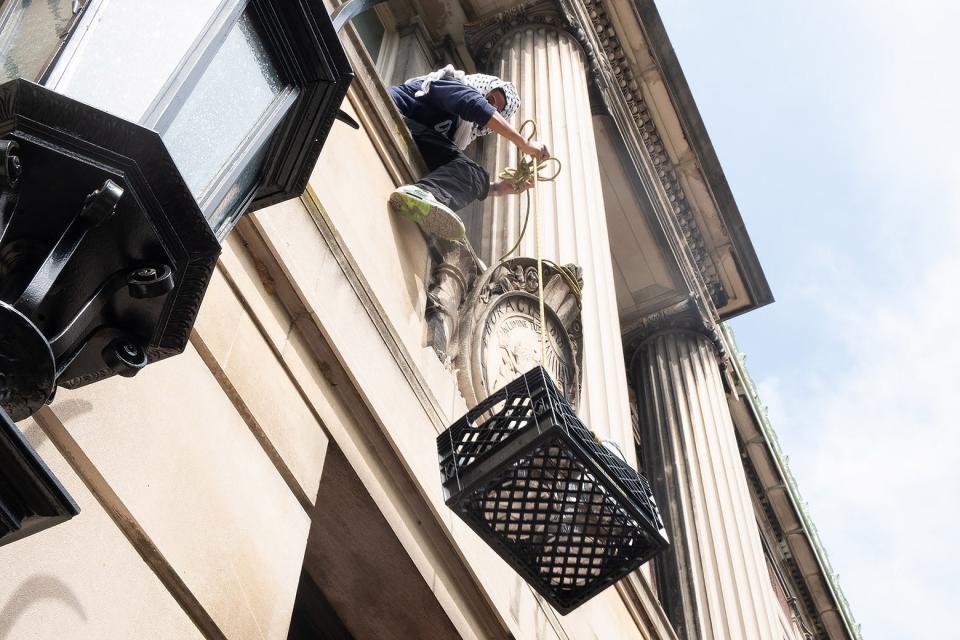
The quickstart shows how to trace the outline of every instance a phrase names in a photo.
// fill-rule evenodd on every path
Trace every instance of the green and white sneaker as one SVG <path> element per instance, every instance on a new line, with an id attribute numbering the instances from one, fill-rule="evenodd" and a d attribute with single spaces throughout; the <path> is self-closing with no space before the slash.
<path id="1" fill-rule="evenodd" d="M 389 204 L 395 212 L 414 221 L 425 231 L 440 238 L 454 241 L 463 239 L 465 235 L 465 228 L 461 219 L 449 208 L 437 200 L 430 192 L 414 185 L 405 185 L 398 188 L 390 195 Z"/>

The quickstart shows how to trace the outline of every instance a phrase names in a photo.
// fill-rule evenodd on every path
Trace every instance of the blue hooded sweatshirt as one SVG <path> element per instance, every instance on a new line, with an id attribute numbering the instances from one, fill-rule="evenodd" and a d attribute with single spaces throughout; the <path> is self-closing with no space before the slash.
<path id="1" fill-rule="evenodd" d="M 452 140 L 460 118 L 482 126 L 486 125 L 496 110 L 478 90 L 464 83 L 454 80 L 434 80 L 428 94 L 418 97 L 414 94 L 421 89 L 422 80 L 417 79 L 398 86 L 389 87 L 389 92 L 398 109 L 404 116 L 436 131 Z"/>

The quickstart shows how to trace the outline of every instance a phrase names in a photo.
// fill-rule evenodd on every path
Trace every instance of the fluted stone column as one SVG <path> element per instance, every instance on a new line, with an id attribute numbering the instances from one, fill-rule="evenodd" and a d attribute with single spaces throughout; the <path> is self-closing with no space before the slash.
<path id="1" fill-rule="evenodd" d="M 502 38 L 489 55 L 488 71 L 514 82 L 523 101 L 515 125 L 534 118 L 539 129 L 538 139 L 545 142 L 564 167 L 556 182 L 540 183 L 539 202 L 542 257 L 561 265 L 573 263 L 583 267 L 584 285 L 582 307 L 583 341 L 582 360 L 583 386 L 579 414 L 586 424 L 602 437 L 618 442 L 630 462 L 635 459 L 624 363 L 602 189 L 588 93 L 588 70 L 579 44 L 567 32 L 539 25 L 520 28 Z M 518 196 L 487 198 L 483 209 L 478 251 L 488 264 L 493 264 L 517 242 L 524 217 L 524 199 Z M 483 164 L 494 176 L 507 166 L 516 166 L 516 146 L 491 136 L 485 138 Z M 516 255 L 535 257 L 533 218 Z"/>
<path id="2" fill-rule="evenodd" d="M 658 503 L 667 521 L 673 547 L 657 563 L 665 563 L 660 572 L 660 590 L 671 618 L 688 640 L 780 639 L 776 605 L 746 479 L 725 394 L 713 341 L 703 335 L 687 330 L 669 330 L 653 336 L 642 343 L 633 362 L 641 414 L 641 440 L 645 470 L 652 476 Z"/>

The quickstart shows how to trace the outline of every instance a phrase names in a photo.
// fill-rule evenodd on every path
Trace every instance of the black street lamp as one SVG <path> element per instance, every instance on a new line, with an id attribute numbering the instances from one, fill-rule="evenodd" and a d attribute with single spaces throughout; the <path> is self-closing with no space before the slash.
<path id="1" fill-rule="evenodd" d="M 438 437 L 437 443 L 446 504 L 562 614 L 568 613 L 669 546 L 667 536 L 648 481 L 624 462 L 619 452 L 599 442 L 583 424 L 543 368 L 538 367 L 493 393 Z"/>
<path id="2" fill-rule="evenodd" d="M 146 364 L 183 352 L 224 239 L 243 213 L 301 195 L 353 75 L 327 12 L 319 0 L 155 0 L 117 3 L 104 0 L 19 0 L 0 7 L 0 105 L 0 408 L 14 420 L 26 418 L 52 399 L 57 386 L 76 388 L 114 375 L 133 376 Z M 19 500 L 26 515 L 42 471 L 8 478 L 20 468 L 36 468 L 26 441 L 13 442 L 9 426 L 0 435 L 21 464 L 0 476 L 0 523 L 6 503 Z M 17 527 L 0 528 L 0 544 L 12 539 Z"/>

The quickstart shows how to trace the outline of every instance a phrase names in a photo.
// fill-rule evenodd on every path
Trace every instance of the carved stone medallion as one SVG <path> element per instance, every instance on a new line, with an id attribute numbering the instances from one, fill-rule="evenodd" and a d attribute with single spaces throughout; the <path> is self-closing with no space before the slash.
<path id="1" fill-rule="evenodd" d="M 473 405 L 540 363 L 548 371 L 574 407 L 578 404 L 580 388 L 580 355 L 581 333 L 579 300 L 570 286 L 571 273 L 576 275 L 576 269 L 565 269 L 564 274 L 552 267 L 544 266 L 544 288 L 546 339 L 546 353 L 541 356 L 540 319 L 536 262 L 526 257 L 506 261 L 489 269 L 478 279 L 464 308 L 459 335 L 460 342 L 456 362 L 461 390 L 469 405 Z"/>
<path id="2" fill-rule="evenodd" d="M 546 324 L 546 354 L 541 359 L 541 346 L 539 312 L 539 303 L 537 297 L 525 292 L 513 292 L 500 297 L 488 310 L 478 329 L 478 339 L 475 343 L 485 395 L 488 395 L 542 363 L 568 398 L 575 398 L 577 394 L 575 375 L 574 351 L 569 337 L 553 310 L 545 306 Z"/>

